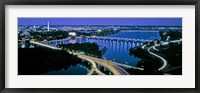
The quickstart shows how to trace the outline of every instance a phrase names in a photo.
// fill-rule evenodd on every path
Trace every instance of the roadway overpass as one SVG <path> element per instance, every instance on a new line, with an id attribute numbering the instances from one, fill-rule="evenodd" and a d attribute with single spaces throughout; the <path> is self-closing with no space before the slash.
<path id="1" fill-rule="evenodd" d="M 129 73 L 127 72 L 122 68 L 114 64 L 107 60 L 102 59 L 89 56 L 85 55 L 77 55 L 80 57 L 89 59 L 93 61 L 99 65 L 100 65 L 106 68 L 110 71 L 115 75 L 129 75 Z"/>

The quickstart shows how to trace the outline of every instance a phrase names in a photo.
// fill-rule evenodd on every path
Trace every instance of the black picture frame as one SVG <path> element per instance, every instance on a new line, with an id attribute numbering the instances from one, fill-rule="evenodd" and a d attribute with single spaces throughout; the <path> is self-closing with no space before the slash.
<path id="1" fill-rule="evenodd" d="M 200 66 L 199 61 L 200 61 L 198 56 L 200 52 L 199 48 L 200 42 L 199 44 L 200 34 L 200 0 L 0 0 L 0 17 L 1 15 L 0 22 L 0 72 L 0 89 L 1 93 L 76 93 L 80 92 L 91 93 L 113 93 L 133 93 L 131 92 L 138 93 L 200 93 L 199 82 L 199 70 Z M 5 41 L 5 6 L 7 5 L 195 5 L 195 83 L 195 88 L 144 88 L 113 88 L 115 89 L 107 88 L 94 88 L 92 89 L 88 88 L 82 89 L 84 88 L 64 88 L 66 89 L 60 88 L 51 89 L 49 88 L 21 88 L 20 89 L 14 88 L 5 88 Z"/>

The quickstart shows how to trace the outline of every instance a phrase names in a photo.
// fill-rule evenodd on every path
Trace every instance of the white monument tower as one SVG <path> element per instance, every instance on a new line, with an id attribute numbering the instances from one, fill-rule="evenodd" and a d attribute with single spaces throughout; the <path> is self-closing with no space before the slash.
<path id="1" fill-rule="evenodd" d="M 47 23 L 47 31 L 49 31 L 49 20 Z"/>
<path id="2" fill-rule="evenodd" d="M 36 30 L 36 26 L 34 24 L 33 28 L 35 32 Z"/>

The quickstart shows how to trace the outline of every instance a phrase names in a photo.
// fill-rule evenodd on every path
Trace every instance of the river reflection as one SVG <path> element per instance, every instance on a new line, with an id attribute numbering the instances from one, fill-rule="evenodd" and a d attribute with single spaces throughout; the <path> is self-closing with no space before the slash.
<path id="1" fill-rule="evenodd" d="M 101 50 L 102 49 L 105 47 L 107 48 L 107 50 L 102 56 L 102 58 L 108 60 L 117 62 L 130 65 L 132 66 L 136 66 L 139 59 L 140 58 L 134 57 L 129 55 L 129 49 L 132 48 L 133 48 L 139 45 L 142 45 L 143 43 L 136 42 L 132 42 L 116 41 L 107 40 L 89 39 L 83 38 L 81 39 L 69 40 L 53 42 L 50 42 L 49 45 L 55 46 L 59 44 L 77 43 L 83 43 L 88 42 L 93 43 L 93 42 L 98 44 Z M 134 32 L 120 32 L 116 34 L 108 36 L 106 37 L 112 37 L 125 38 L 140 39 L 149 40 L 160 39 L 159 32 L 157 31 L 151 31 L 153 32 L 147 31 L 148 32 L 142 31 L 143 32 L 136 31 L 132 31 Z"/>
<path id="2" fill-rule="evenodd" d="M 66 71 L 65 68 L 60 69 L 62 70 L 55 71 L 51 71 L 45 74 L 48 75 L 86 75 L 88 73 L 89 69 L 86 67 L 80 64 L 75 65 L 77 66 L 70 66 L 69 69 L 68 67 Z"/>

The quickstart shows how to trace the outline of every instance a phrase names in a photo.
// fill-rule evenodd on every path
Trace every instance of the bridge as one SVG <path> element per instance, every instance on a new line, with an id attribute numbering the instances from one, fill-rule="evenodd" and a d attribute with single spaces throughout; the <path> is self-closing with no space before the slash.
<path id="1" fill-rule="evenodd" d="M 61 50 L 61 48 L 59 48 L 45 44 L 41 43 L 40 42 L 30 41 L 30 43 L 38 45 L 45 47 L 51 48 L 52 49 Z"/>
<path id="2" fill-rule="evenodd" d="M 72 38 L 67 38 L 63 39 L 53 40 L 47 41 L 50 42 L 54 42 L 61 41 L 70 40 Z"/>
<path id="3" fill-rule="evenodd" d="M 91 36 L 87 36 L 86 38 L 90 39 L 103 40 L 117 41 L 128 42 L 140 42 L 141 43 L 154 41 L 152 40 L 138 39 L 129 38 L 125 38 L 111 37 L 105 37 Z"/>
<path id="4" fill-rule="evenodd" d="M 105 37 L 91 36 L 87 36 L 85 37 L 76 37 L 73 39 L 89 39 L 102 40 L 106 40 L 117 41 L 132 42 L 139 42 L 143 43 L 146 42 L 150 42 L 154 40 L 137 39 L 130 38 L 126 38 L 112 37 Z M 72 38 L 66 38 L 64 39 L 55 40 L 47 41 L 43 41 L 44 43 L 59 42 L 70 40 L 72 40 Z"/>
<path id="5" fill-rule="evenodd" d="M 79 39 L 81 42 L 83 38 L 84 39 L 87 40 L 83 42 L 92 42 L 97 40 L 99 41 L 103 40 L 101 41 L 108 41 L 122 43 L 129 43 L 132 45 L 130 46 L 135 45 L 141 45 L 145 42 L 150 42 L 154 40 L 137 39 L 129 38 L 125 38 L 111 37 L 102 37 L 94 36 L 90 36 L 82 37 L 78 36 L 73 38 L 68 38 L 56 40 L 46 41 L 42 41 L 42 43 L 53 46 L 55 46 L 59 44 L 64 44 L 71 43 L 68 41 L 72 40 L 76 40 L 71 42 L 77 42 L 75 41 Z M 50 44 L 54 42 L 55 42 L 55 44 Z"/>
<path id="6" fill-rule="evenodd" d="M 48 43 L 52 42 L 65 41 L 75 39 L 81 39 L 83 37 L 78 37 L 78 36 L 74 38 L 72 38 L 70 37 L 62 39 L 54 40 L 47 41 Z"/>

